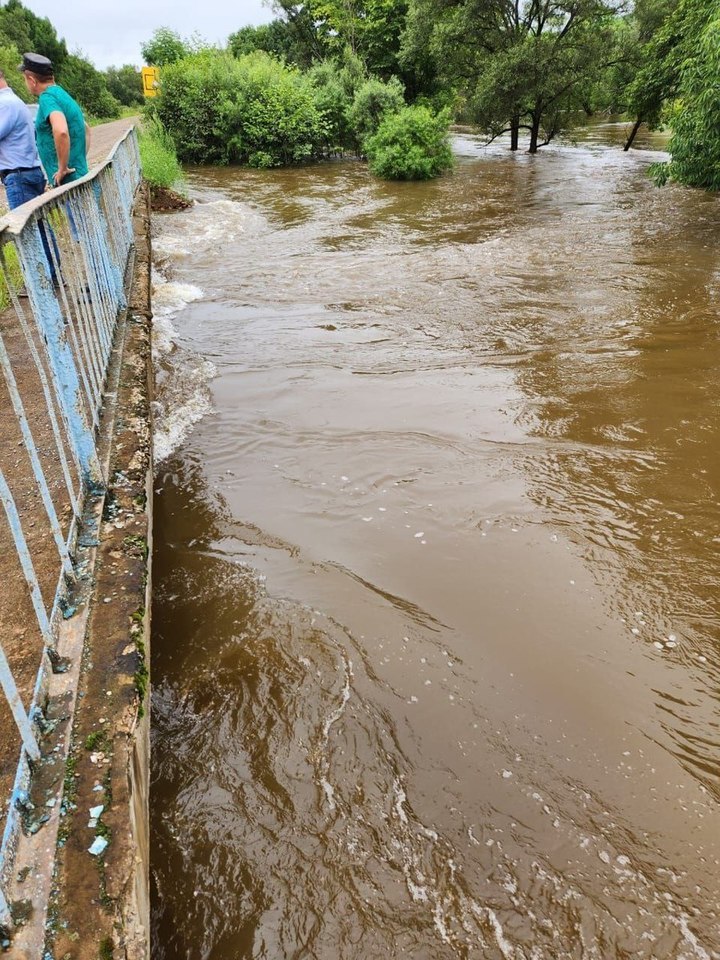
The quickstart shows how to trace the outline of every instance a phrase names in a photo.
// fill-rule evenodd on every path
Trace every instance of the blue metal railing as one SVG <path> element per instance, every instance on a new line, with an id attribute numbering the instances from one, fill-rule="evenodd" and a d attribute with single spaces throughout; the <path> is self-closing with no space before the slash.
<path id="1" fill-rule="evenodd" d="M 12 867 L 14 839 L 20 827 L 18 801 L 29 782 L 33 763 L 40 758 L 36 717 L 56 654 L 57 631 L 68 592 L 76 578 L 73 557 L 87 493 L 101 489 L 105 483 L 98 454 L 98 432 L 117 319 L 126 306 L 124 281 L 133 242 L 132 207 L 141 176 L 136 130 L 130 129 L 114 147 L 106 161 L 83 178 L 20 207 L 0 221 L 0 292 L 7 308 L 0 313 L 0 366 L 8 398 L 0 397 L 0 496 L 8 526 L 0 526 L 0 551 L 4 574 L 11 579 L 11 591 L 30 601 L 35 620 L 23 641 L 22 659 L 26 665 L 29 647 L 37 650 L 37 671 L 30 691 L 26 666 L 22 683 L 17 677 L 17 650 L 2 645 L 10 630 L 0 631 L 0 684 L 6 704 L 0 696 L 0 724 L 14 722 L 19 755 L 11 797 L 0 797 L 0 812 L 7 803 L 0 847 L 0 927 L 12 924 L 5 889 Z"/>

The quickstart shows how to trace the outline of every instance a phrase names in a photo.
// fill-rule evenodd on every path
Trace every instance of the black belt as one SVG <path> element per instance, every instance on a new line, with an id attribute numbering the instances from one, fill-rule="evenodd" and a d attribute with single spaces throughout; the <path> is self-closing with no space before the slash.
<path id="1" fill-rule="evenodd" d="M 21 167 L 12 169 L 0 170 L 0 180 L 4 181 L 7 176 L 14 173 L 28 172 L 34 170 L 40 170 L 40 167 L 36 166 L 31 167 Z"/>

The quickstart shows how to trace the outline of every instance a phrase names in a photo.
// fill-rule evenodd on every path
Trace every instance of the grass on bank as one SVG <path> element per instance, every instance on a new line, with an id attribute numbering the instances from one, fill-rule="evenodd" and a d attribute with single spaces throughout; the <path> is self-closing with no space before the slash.
<path id="1" fill-rule="evenodd" d="M 153 188 L 163 188 L 184 194 L 184 178 L 182 168 L 179 162 L 173 140 L 160 122 L 154 119 L 145 119 L 139 130 L 139 144 L 142 172 L 145 179 Z"/>
<path id="2" fill-rule="evenodd" d="M 142 109 L 136 105 L 131 106 L 123 106 L 117 115 L 112 117 L 99 117 L 86 115 L 86 119 L 90 127 L 98 126 L 115 121 L 119 119 L 124 119 L 138 117 Z"/>

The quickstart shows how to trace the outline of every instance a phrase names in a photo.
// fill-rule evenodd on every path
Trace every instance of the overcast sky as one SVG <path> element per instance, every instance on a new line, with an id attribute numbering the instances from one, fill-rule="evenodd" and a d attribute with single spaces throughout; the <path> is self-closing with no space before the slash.
<path id="1" fill-rule="evenodd" d="M 224 42 L 230 33 L 245 25 L 268 22 L 273 18 L 272 10 L 260 0 L 193 0 L 112 0 L 73 0 L 66 4 L 58 4 L 56 0 L 24 0 L 25 5 L 38 15 L 48 17 L 55 27 L 59 36 L 64 37 L 71 53 L 78 49 L 100 69 L 130 63 L 142 65 L 140 46 L 159 26 L 167 26 L 186 37 L 196 31 L 212 43 Z"/>

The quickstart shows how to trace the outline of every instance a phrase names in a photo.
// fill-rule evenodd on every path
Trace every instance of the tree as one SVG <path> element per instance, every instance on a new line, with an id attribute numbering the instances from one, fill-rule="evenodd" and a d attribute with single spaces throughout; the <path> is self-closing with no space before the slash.
<path id="1" fill-rule="evenodd" d="M 93 117 L 107 119 L 117 117 L 119 113 L 119 103 L 109 92 L 105 77 L 86 59 L 80 54 L 69 54 L 63 65 L 60 81 L 70 95 L 74 97 L 83 108 L 86 113 Z"/>
<path id="2" fill-rule="evenodd" d="M 229 36 L 227 47 L 234 56 L 238 57 L 260 50 L 297 66 L 306 67 L 312 62 L 312 57 L 303 46 L 297 42 L 297 32 L 288 21 L 277 18 L 268 24 L 244 27 Z"/>
<path id="3" fill-rule="evenodd" d="M 307 74 L 313 88 L 315 105 L 324 119 L 326 128 L 326 153 L 341 153 L 346 149 L 351 149 L 356 143 L 347 117 L 351 106 L 356 84 L 353 72 L 346 66 L 340 68 L 336 62 L 327 60 L 314 65 Z"/>
<path id="4" fill-rule="evenodd" d="M 61 72 L 64 63 L 69 54 L 65 41 L 58 37 L 55 29 L 49 19 L 39 17 L 17 0 L 10 0 L 0 8 L 0 34 L 9 39 L 21 53 L 31 51 L 42 54 L 52 60 L 57 75 Z"/>
<path id="5" fill-rule="evenodd" d="M 282 42 L 286 47 L 288 61 L 303 69 L 307 69 L 317 62 L 325 60 L 331 53 L 330 46 L 322 24 L 316 20 L 313 5 L 308 2 L 293 2 L 293 0 L 271 0 L 271 6 L 278 16 L 274 23 L 282 24 L 282 28 L 276 27 L 277 33 L 283 36 Z"/>
<path id="6" fill-rule="evenodd" d="M 189 55 L 193 51 L 190 43 L 182 39 L 178 33 L 166 27 L 156 29 L 149 40 L 141 46 L 141 54 L 148 65 L 161 67 L 178 61 Z"/>
<path id="7" fill-rule="evenodd" d="M 24 81 L 23 76 L 17 69 L 21 56 L 16 46 L 8 39 L 0 35 L 0 70 L 2 70 L 8 84 L 19 97 L 25 102 L 31 102 L 31 98 Z"/>
<path id="8" fill-rule="evenodd" d="M 637 71 L 628 88 L 627 94 L 629 106 L 628 110 L 636 119 L 633 129 L 625 145 L 628 151 L 641 124 L 646 123 L 651 129 L 659 127 L 663 122 L 666 105 L 671 103 L 678 95 L 683 61 L 692 53 L 688 46 L 692 41 L 689 36 L 694 33 L 689 24 L 696 14 L 708 5 L 704 0 L 690 5 L 686 3 L 679 4 L 675 1 L 666 9 L 668 14 L 663 21 L 652 20 L 653 29 L 643 47 Z"/>
<path id="9" fill-rule="evenodd" d="M 128 64 L 118 68 L 110 66 L 105 72 L 107 88 L 114 98 L 120 103 L 126 106 L 142 105 L 144 100 L 142 74 L 136 67 Z"/>
<path id="10" fill-rule="evenodd" d="M 403 74 L 403 68 L 399 61 L 401 39 L 407 13 L 407 0 L 306 0 L 300 3 L 293 0 L 274 0 L 273 5 L 280 19 L 294 28 L 298 37 L 302 37 L 310 62 L 325 59 L 329 56 L 340 56 L 347 47 L 363 61 L 368 72 L 385 79 Z"/>
<path id="11" fill-rule="evenodd" d="M 611 66 L 609 35 L 610 25 L 622 0 L 484 0 L 458 0 L 450 5 L 443 0 L 412 0 L 403 45 L 402 59 L 410 61 L 425 48 L 432 56 L 439 78 L 460 90 L 468 117 L 486 128 L 492 137 L 510 131 L 512 150 L 518 148 L 521 129 L 530 133 L 529 151 L 533 153 L 556 137 L 571 121 L 572 113 L 582 106 L 583 93 L 596 79 L 600 71 Z"/>
<path id="12" fill-rule="evenodd" d="M 644 123 L 652 129 L 661 125 L 664 100 L 671 95 L 677 81 L 677 71 L 668 67 L 667 54 L 677 39 L 665 33 L 666 24 L 677 6 L 678 0 L 636 0 L 630 13 L 617 18 L 611 25 L 612 65 L 589 93 L 585 107 L 588 113 L 600 110 L 608 113 L 627 114 L 635 120 L 624 147 L 625 151 L 630 149 L 640 127 Z"/>
<path id="13" fill-rule="evenodd" d="M 672 77 L 677 98 L 670 108 L 669 114 L 672 136 L 669 144 L 670 162 L 655 167 L 654 173 L 660 183 L 670 178 L 684 184 L 720 191 L 720 97 L 719 93 L 720 63 L 720 8 L 716 0 L 682 0 L 662 33 L 664 37 L 674 39 L 664 63 L 665 72 Z M 663 63 L 657 67 L 662 73 Z"/>

